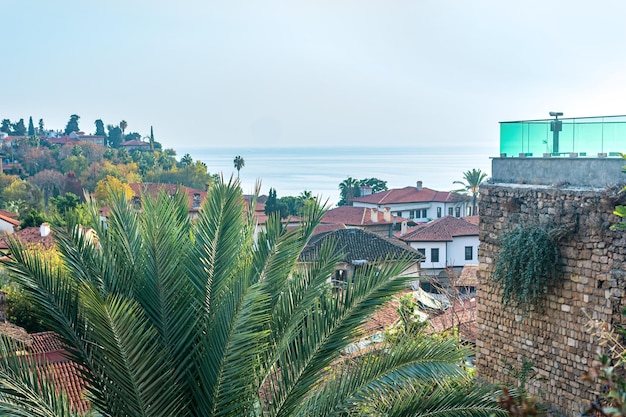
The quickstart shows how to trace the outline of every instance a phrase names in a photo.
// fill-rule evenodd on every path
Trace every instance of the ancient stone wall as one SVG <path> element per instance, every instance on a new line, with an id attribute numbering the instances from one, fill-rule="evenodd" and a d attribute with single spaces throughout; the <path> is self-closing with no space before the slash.
<path id="1" fill-rule="evenodd" d="M 610 226 L 620 220 L 613 213 L 616 191 L 585 188 L 559 188 L 537 185 L 489 184 L 481 186 L 478 306 L 477 368 L 479 376 L 490 382 L 499 383 L 507 380 L 505 361 L 519 369 L 524 357 L 531 360 L 538 374 L 536 379 L 530 382 L 529 391 L 563 415 L 575 417 L 597 396 L 597 388 L 582 382 L 581 378 L 599 352 L 599 340 L 586 329 L 588 322 L 585 311 L 595 320 L 601 320 L 614 326 L 624 322 L 621 313 L 625 303 L 624 290 L 626 282 L 626 232 L 611 231 Z M 533 310 L 525 316 L 509 307 L 504 308 L 499 289 L 494 286 L 490 278 L 499 249 L 499 237 L 506 231 L 531 222 L 571 227 L 571 233 L 560 242 L 563 267 L 563 279 L 550 289 L 542 308 Z"/>

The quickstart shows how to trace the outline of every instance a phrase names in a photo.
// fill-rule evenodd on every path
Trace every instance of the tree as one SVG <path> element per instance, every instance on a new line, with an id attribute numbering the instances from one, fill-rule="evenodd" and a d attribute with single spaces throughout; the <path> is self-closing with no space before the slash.
<path id="1" fill-rule="evenodd" d="M 111 125 L 107 125 L 108 135 L 107 139 L 107 143 L 110 147 L 115 148 L 119 147 L 123 140 L 123 136 L 122 131 L 120 127 Z"/>
<path id="2" fill-rule="evenodd" d="M 464 172 L 464 181 L 454 181 L 453 184 L 459 184 L 463 186 L 463 188 L 452 191 L 454 192 L 458 192 L 470 195 L 471 199 L 472 215 L 477 215 L 477 201 L 479 193 L 479 189 L 480 185 L 485 179 L 487 177 L 487 173 L 482 172 L 480 169 L 471 169 L 473 170 Z"/>
<path id="3" fill-rule="evenodd" d="M 24 122 L 23 118 L 13 125 L 13 135 L 16 136 L 26 136 L 27 132 L 27 129 Z"/>
<path id="4" fill-rule="evenodd" d="M 503 415 L 483 389 L 469 387 L 462 362 L 467 352 L 454 340 L 419 339 L 391 346 L 383 343 L 344 359 L 342 351 L 360 336 L 360 327 L 378 307 L 404 288 L 408 280 L 400 275 L 413 262 L 375 263 L 361 268 L 349 291 L 330 291 L 326 281 L 340 259 L 332 244 L 326 245 L 317 258 L 295 267 L 323 212 L 310 213 L 304 227 L 288 230 L 273 216 L 255 239 L 253 219 L 246 214 L 246 204 L 236 183 L 213 186 L 196 221 L 189 221 L 187 194 L 143 196 L 141 212 L 136 210 L 123 198 L 115 198 L 107 226 L 101 225 L 96 205 L 91 207 L 98 244 L 86 238 L 76 223 L 53 229 L 62 264 L 52 265 L 39 253 L 24 250 L 18 242 L 10 242 L 13 259 L 5 263 L 10 275 L 31 298 L 46 327 L 55 329 L 84 378 L 90 382 L 87 388 L 94 413 L 107 416 L 300 416 L 363 415 L 414 415 L 429 409 L 430 415 L 471 416 Z M 9 354 L 22 349 L 1 338 L 0 343 L 0 407 L 6 415 L 75 416 L 64 401 L 40 384 L 42 377 L 24 355 Z"/>
<path id="5" fill-rule="evenodd" d="M 360 186 L 368 186 L 372 188 L 372 193 L 375 193 L 383 191 L 388 190 L 387 183 L 387 181 L 384 181 L 377 178 L 364 178 L 366 179 L 361 179 L 359 182 Z"/>
<path id="6" fill-rule="evenodd" d="M 44 134 L 44 123 L 43 119 L 39 119 L 38 125 L 39 131 L 38 133 L 40 134 Z"/>
<path id="7" fill-rule="evenodd" d="M 111 175 L 108 175 L 96 184 L 94 195 L 97 201 L 108 205 L 114 202 L 111 199 L 112 196 L 118 196 L 122 195 L 126 200 L 130 200 L 134 194 L 132 189 L 129 185 L 124 183 L 117 178 Z"/>
<path id="8" fill-rule="evenodd" d="M 11 134 L 12 132 L 12 124 L 10 120 L 11 119 L 3 119 L 1 123 L 0 130 L 0 132 L 5 132 L 3 133 Z"/>
<path id="9" fill-rule="evenodd" d="M 188 153 L 181 158 L 180 163 L 181 166 L 184 167 L 190 166 L 193 162 L 193 160 L 190 154 Z"/>
<path id="10" fill-rule="evenodd" d="M 151 125 L 150 130 L 149 142 L 150 144 L 151 150 L 154 150 L 155 148 L 155 143 L 153 131 L 153 127 Z"/>
<path id="11" fill-rule="evenodd" d="M 28 132 L 28 136 L 33 136 L 36 134 L 35 129 L 32 118 L 32 116 L 29 117 Z"/>
<path id="12" fill-rule="evenodd" d="M 233 161 L 235 169 L 236 169 L 238 174 L 238 179 L 241 168 L 245 167 L 245 163 L 244 159 L 240 156 L 236 156 Z"/>
<path id="13" fill-rule="evenodd" d="M 80 131 L 78 123 L 78 121 L 80 118 L 80 116 L 74 114 L 70 116 L 70 120 L 68 122 L 64 131 L 65 135 L 68 135 L 73 132 L 76 132 Z"/>
<path id="14" fill-rule="evenodd" d="M 120 128 L 122 132 L 122 138 L 125 138 L 125 129 L 126 129 L 128 125 L 126 121 L 124 120 L 122 120 L 119 125 Z"/>
<path id="15" fill-rule="evenodd" d="M 359 195 L 359 181 L 351 177 L 349 177 L 343 181 L 339 185 L 339 187 L 341 198 L 337 206 L 352 205 L 352 200 Z"/>
<path id="16" fill-rule="evenodd" d="M 95 122 L 96 129 L 95 134 L 95 135 L 100 136 L 104 136 L 106 137 L 105 127 L 103 122 L 101 119 L 97 119 Z"/>

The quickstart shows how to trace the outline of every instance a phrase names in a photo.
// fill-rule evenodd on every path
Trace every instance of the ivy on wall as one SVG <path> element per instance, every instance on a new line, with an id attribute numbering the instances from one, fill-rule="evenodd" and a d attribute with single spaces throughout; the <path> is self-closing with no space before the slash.
<path id="1" fill-rule="evenodd" d="M 563 235 L 562 231 L 557 229 L 549 230 L 545 227 L 535 225 L 519 226 L 511 231 L 504 233 L 501 238 L 501 250 L 496 259 L 495 268 L 492 278 L 502 291 L 502 301 L 506 305 L 522 311 L 524 315 L 534 306 L 538 306 L 550 287 L 559 277 L 561 273 L 561 261 L 558 240 Z"/>

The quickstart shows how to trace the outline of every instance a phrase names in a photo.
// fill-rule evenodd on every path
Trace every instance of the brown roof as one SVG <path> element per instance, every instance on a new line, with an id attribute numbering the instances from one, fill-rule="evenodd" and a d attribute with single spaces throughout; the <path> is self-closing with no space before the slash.
<path id="1" fill-rule="evenodd" d="M 401 203 L 434 202 L 459 202 L 467 199 L 467 197 L 454 192 L 442 192 L 423 187 L 419 189 L 416 187 L 411 186 L 403 188 L 388 190 L 353 199 L 352 201 L 375 204 L 379 205 Z"/>
<path id="2" fill-rule="evenodd" d="M 49 249 L 54 247 L 54 240 L 52 231 L 46 236 L 42 238 L 40 227 L 27 227 L 17 231 L 10 235 L 14 238 L 18 239 L 27 246 L 40 246 L 45 249 Z M 0 249 L 8 249 L 8 244 L 7 235 L 0 237 Z"/>
<path id="3" fill-rule="evenodd" d="M 56 333 L 51 332 L 32 333 L 32 345 L 29 351 L 37 365 L 38 374 L 52 380 L 56 388 L 66 392 L 72 408 L 77 412 L 84 413 L 89 410 L 90 405 L 85 396 L 86 388 L 86 384 L 80 375 L 80 367 L 75 363 L 68 359 L 68 353 Z"/>
<path id="4" fill-rule="evenodd" d="M 376 217 L 378 221 L 372 223 L 372 209 L 364 207 L 340 206 L 326 212 L 322 219 L 321 223 L 332 224 L 343 224 L 353 226 L 368 226 L 379 224 L 387 224 L 400 223 L 407 219 L 395 216 L 390 216 L 390 221 L 385 221 L 383 212 L 376 210 Z"/>
<path id="5" fill-rule="evenodd" d="M 16 218 L 9 217 L 0 213 L 0 220 L 2 220 L 13 225 L 14 226 L 18 226 L 21 224 L 20 221 L 15 219 Z"/>
<path id="6" fill-rule="evenodd" d="M 465 216 L 467 217 L 463 217 L 463 219 L 473 224 L 478 225 L 479 225 L 479 216 Z"/>
<path id="7" fill-rule="evenodd" d="M 319 224 L 314 230 L 313 234 L 315 235 L 332 231 L 337 230 L 345 229 L 347 228 L 345 224 L 337 223 L 335 224 Z"/>
<path id="8" fill-rule="evenodd" d="M 125 141 L 120 144 L 120 146 L 145 146 L 149 147 L 151 145 L 147 142 L 144 142 L 136 139 L 132 139 L 134 140 Z"/>
<path id="9" fill-rule="evenodd" d="M 439 332 L 457 327 L 461 338 L 472 342 L 476 342 L 476 298 L 458 301 L 443 313 L 430 319 L 430 323 L 429 332 Z"/>
<path id="10" fill-rule="evenodd" d="M 19 216 L 19 215 L 15 213 L 8 211 L 0 209 L 0 215 L 7 217 L 14 218 L 20 217 Z"/>
<path id="11" fill-rule="evenodd" d="M 188 195 L 190 211 L 198 211 L 199 206 L 194 206 L 193 201 L 195 193 L 199 195 L 200 205 L 203 203 L 207 195 L 206 191 L 175 184 L 157 183 L 129 183 L 134 195 L 138 197 L 144 194 L 152 196 L 157 196 L 159 192 L 165 191 L 164 192 L 169 195 L 174 195 L 179 189 Z"/>
<path id="12" fill-rule="evenodd" d="M 478 225 L 467 221 L 462 218 L 450 216 L 440 218 L 436 219 L 428 223 L 422 224 L 409 229 L 407 233 L 399 238 L 405 242 L 424 241 L 452 241 L 454 237 L 463 236 L 478 236 L 479 232 Z"/>
<path id="13" fill-rule="evenodd" d="M 387 259 L 393 260 L 403 256 L 410 256 L 417 260 L 421 259 L 422 255 L 414 249 L 396 239 L 385 238 L 370 232 L 355 228 L 330 231 L 314 235 L 302 252 L 300 256 L 300 261 L 310 261 L 315 259 L 320 247 L 326 239 L 330 239 L 334 240 L 337 249 L 341 254 L 343 262 L 351 262 L 357 260 L 366 260 L 371 261 Z"/>
<path id="14" fill-rule="evenodd" d="M 454 284 L 455 287 L 474 287 L 478 286 L 478 281 L 477 274 L 479 265 L 465 265 L 463 268 L 459 277 Z"/>

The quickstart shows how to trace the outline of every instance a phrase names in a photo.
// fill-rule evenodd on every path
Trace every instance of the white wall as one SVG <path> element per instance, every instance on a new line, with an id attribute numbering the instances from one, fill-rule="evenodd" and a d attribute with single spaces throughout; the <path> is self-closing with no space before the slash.
<path id="1" fill-rule="evenodd" d="M 404 203 L 398 204 L 388 204 L 378 205 L 373 203 L 357 202 L 352 203 L 354 207 L 359 207 L 376 208 L 382 212 L 385 207 L 389 207 L 392 215 L 398 212 L 403 213 L 399 216 L 410 219 L 409 211 L 427 209 L 427 218 L 433 219 L 437 219 L 437 207 L 440 207 L 442 212 L 441 217 L 447 216 L 449 207 L 453 207 L 453 216 L 456 216 L 456 207 L 460 205 L 461 209 L 460 215 L 464 218 L 467 214 L 467 208 L 469 204 L 465 202 L 453 204 L 450 203 L 434 202 Z M 416 220 L 421 220 L 423 219 L 416 218 Z"/>
<path id="2" fill-rule="evenodd" d="M 440 269 L 446 267 L 446 242 L 410 242 L 410 246 L 416 250 L 421 249 L 425 249 L 425 254 L 426 258 L 424 262 L 421 263 L 421 269 Z M 439 248 L 439 262 L 432 262 L 431 255 L 431 248 Z"/>
<path id="3" fill-rule="evenodd" d="M 447 260 L 448 266 L 463 266 L 469 264 L 474 265 L 478 264 L 478 251 L 479 237 L 477 236 L 469 236 L 455 237 L 452 242 L 448 242 L 448 255 Z M 465 246 L 472 246 L 472 260 L 465 260 Z"/>

